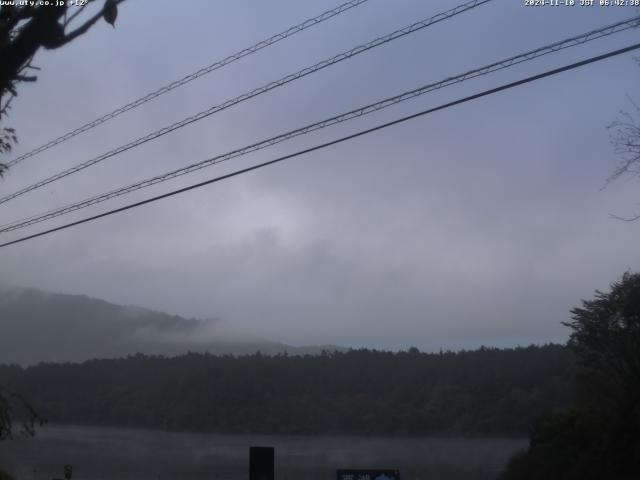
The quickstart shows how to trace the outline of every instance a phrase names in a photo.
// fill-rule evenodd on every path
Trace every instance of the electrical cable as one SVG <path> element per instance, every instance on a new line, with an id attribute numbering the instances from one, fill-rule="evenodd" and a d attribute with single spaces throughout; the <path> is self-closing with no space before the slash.
<path id="1" fill-rule="evenodd" d="M 286 30 L 239 51 L 195 72 L 191 73 L 125 105 L 77 128 L 48 142 L 8 162 L 6 167 L 11 167 L 23 161 L 70 139 L 82 133 L 92 129 L 128 111 L 136 108 L 158 97 L 205 75 L 228 65 L 236 61 L 261 50 L 267 47 L 325 21 L 353 8 L 370 0 L 350 0 L 315 17 L 309 19 Z"/>
<path id="2" fill-rule="evenodd" d="M 436 15 L 412 24 L 349 50 L 305 68 L 297 72 L 268 83 L 258 88 L 217 105 L 170 125 L 157 130 L 99 156 L 93 158 L 0 198 L 0 205 L 29 192 L 78 172 L 112 157 L 198 121 L 240 103 L 340 62 L 351 58 L 362 53 L 423 29 L 494 0 L 473 0 Z"/>
<path id="3" fill-rule="evenodd" d="M 20 238 L 0 244 L 0 248 L 12 245 L 59 231 L 128 210 L 217 182 L 315 151 L 384 129 L 428 114 L 464 103 L 554 75 L 632 51 L 640 48 L 640 43 L 616 50 L 581 61 L 506 84 L 432 108 L 407 116 L 324 143 L 239 170 L 192 185 L 169 192 L 73 222 Z"/>
<path id="4" fill-rule="evenodd" d="M 638 16 L 545 46 L 448 78 L 438 82 L 429 84 L 354 110 L 266 139 L 244 147 L 159 175 L 74 203 L 5 224 L 0 226 L 0 234 L 27 227 L 62 215 L 106 201 L 216 164 L 251 153 L 305 134 L 372 113 L 419 96 L 432 91 L 513 66 L 539 57 L 636 27 L 640 21 L 640 16 Z"/>

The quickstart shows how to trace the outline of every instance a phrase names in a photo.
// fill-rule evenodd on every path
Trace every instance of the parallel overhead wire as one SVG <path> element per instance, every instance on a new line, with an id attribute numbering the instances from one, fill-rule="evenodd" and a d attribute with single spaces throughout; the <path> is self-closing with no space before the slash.
<path id="1" fill-rule="evenodd" d="M 0 248 L 19 243 L 92 221 L 154 202 L 233 177 L 315 151 L 369 134 L 428 114 L 464 103 L 554 75 L 632 51 L 640 48 L 640 42 L 630 46 L 616 50 L 565 66 L 551 70 L 494 88 L 454 101 L 407 116 L 346 136 L 265 162 L 166 193 L 96 215 L 30 235 L 0 244 Z"/>
<path id="2" fill-rule="evenodd" d="M 367 51 L 423 29 L 489 2 L 493 0 L 473 0 L 380 37 L 298 71 L 264 85 L 251 91 L 212 107 L 180 121 L 150 133 L 127 144 L 116 148 L 106 153 L 88 160 L 68 169 L 0 198 L 1 205 L 17 197 L 78 172 L 107 159 L 155 139 L 242 102 L 299 79 Z"/>
<path id="3" fill-rule="evenodd" d="M 311 18 L 284 31 L 279 33 L 215 62 L 210 65 L 183 77 L 100 117 L 50 141 L 6 163 L 9 167 L 38 154 L 108 121 L 128 111 L 136 108 L 160 96 L 203 76 L 274 44 L 360 5 L 370 0 L 350 0 L 315 17 Z"/>
<path id="4" fill-rule="evenodd" d="M 551 53 L 598 39 L 636 27 L 640 24 L 640 16 L 638 16 L 594 30 L 486 65 L 446 79 L 417 88 L 347 112 L 252 144 L 163 174 L 159 175 L 71 204 L 8 223 L 0 226 L 0 234 L 20 229 L 106 201 L 222 162 L 251 153 L 296 137 L 381 110 L 388 107 L 414 98 L 429 92 L 510 67 Z"/>

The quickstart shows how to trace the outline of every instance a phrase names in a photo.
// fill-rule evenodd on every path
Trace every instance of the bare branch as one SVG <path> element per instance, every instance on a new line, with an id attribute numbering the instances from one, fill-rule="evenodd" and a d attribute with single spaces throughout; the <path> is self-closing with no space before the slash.
<path id="1" fill-rule="evenodd" d="M 609 217 L 616 220 L 627 222 L 632 222 L 636 221 L 640 219 L 640 214 L 637 214 L 633 216 L 629 217 L 621 217 L 617 215 L 609 213 Z"/>
<path id="2" fill-rule="evenodd" d="M 16 78 L 16 80 L 23 82 L 34 82 L 38 79 L 37 78 L 36 76 L 29 76 L 21 75 L 17 75 Z"/>
<path id="3" fill-rule="evenodd" d="M 89 2 L 79 7 L 78 7 L 77 11 L 73 14 L 64 22 L 64 26 L 65 28 L 79 15 L 83 12 L 86 6 L 94 0 L 90 0 Z"/>
<path id="4" fill-rule="evenodd" d="M 39 416 L 27 400 L 21 395 L 17 393 L 0 386 L 0 440 L 7 438 L 12 438 L 16 436 L 16 432 L 14 428 L 14 419 L 20 419 L 20 428 L 17 433 L 19 435 L 33 436 L 36 426 L 41 426 L 45 424 L 46 420 Z"/>
<path id="5" fill-rule="evenodd" d="M 630 102 L 635 109 L 638 115 L 634 115 L 626 111 L 621 111 L 619 119 L 610 124 L 607 128 L 610 132 L 610 141 L 614 148 L 614 153 L 620 157 L 620 159 L 613 172 L 605 182 L 608 184 L 626 174 L 636 175 L 637 169 L 640 165 L 640 121 L 635 117 L 640 117 L 640 106 L 630 98 Z"/>
<path id="6" fill-rule="evenodd" d="M 15 95 L 11 94 L 3 106 L 1 104 L 0 107 L 0 120 L 4 114 L 5 116 L 10 108 L 10 106 L 12 101 L 15 97 Z"/>
<path id="7" fill-rule="evenodd" d="M 73 40 L 79 36 L 83 34 L 101 18 L 104 14 L 107 3 L 105 2 L 102 9 L 89 19 L 83 24 L 79 27 L 65 35 L 62 41 L 59 46 L 61 46 Z M 115 0 L 113 4 L 117 5 L 123 2 L 125 0 Z"/>

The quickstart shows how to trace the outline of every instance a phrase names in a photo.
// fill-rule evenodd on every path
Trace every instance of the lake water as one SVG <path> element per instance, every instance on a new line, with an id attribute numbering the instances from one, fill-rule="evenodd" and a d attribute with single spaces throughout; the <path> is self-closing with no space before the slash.
<path id="1" fill-rule="evenodd" d="M 376 468 L 399 469 L 402 480 L 470 480 L 493 479 L 513 454 L 526 448 L 527 439 L 497 438 L 399 438 L 348 436 L 306 436 L 197 434 L 131 429 L 57 426 L 49 425 L 38 430 L 35 438 L 0 442 L 0 466 L 14 474 L 16 480 L 49 480 L 63 477 L 63 464 L 73 465 L 73 480 L 205 480 L 232 480 L 248 478 L 249 446 L 275 446 L 276 480 L 334 480 L 336 468 Z"/>

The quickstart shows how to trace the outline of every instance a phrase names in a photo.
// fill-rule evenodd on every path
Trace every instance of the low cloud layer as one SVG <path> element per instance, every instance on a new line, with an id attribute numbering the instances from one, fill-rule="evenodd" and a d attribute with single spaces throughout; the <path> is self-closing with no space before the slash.
<path id="1" fill-rule="evenodd" d="M 253 354 L 259 351 L 265 354 L 287 353 L 292 354 L 318 354 L 324 349 L 332 351 L 341 347 L 329 345 L 297 347 L 261 340 L 253 336 L 240 337 L 231 331 L 229 326 L 216 319 L 204 320 L 188 319 L 134 306 L 122 306 L 81 295 L 54 294 L 33 289 L 3 288 L 0 292 L 0 357 L 0 364 L 16 363 L 26 365 L 42 362 L 77 362 L 98 358 L 111 358 L 139 354 L 174 356 L 190 352 L 206 352 L 218 355 L 232 354 L 239 355 Z"/>
<path id="2" fill-rule="evenodd" d="M 0 250 L 0 282 L 97 297 L 121 304 L 140 305 L 189 318 L 219 318 L 237 334 L 296 344 L 323 343 L 390 348 L 420 347 L 428 350 L 566 340 L 568 332 L 561 325 L 571 308 L 627 271 L 640 268 L 636 237 L 640 224 L 612 220 L 608 214 L 632 212 L 640 195 L 636 183 L 619 182 L 600 191 L 615 162 L 605 127 L 636 92 L 640 70 L 629 55 L 458 107 L 220 184 L 44 238 Z M 279 91 L 266 95 L 5 206 L 2 223 L 207 157 L 368 102 L 624 18 L 633 12 L 568 8 L 550 14 L 509 2 L 493 5 L 370 53 Z M 224 22 L 213 14 L 208 29 L 200 28 L 203 6 L 184 12 L 179 23 L 193 25 L 176 44 L 165 42 L 174 27 L 166 8 L 153 23 L 144 14 L 149 4 L 122 6 L 117 32 L 95 29 L 80 44 L 40 56 L 42 78 L 20 97 L 11 115 L 22 141 L 18 154 L 148 90 L 331 5 L 281 1 L 247 12 L 232 5 Z M 454 5 L 449 2 L 404 2 L 400 5 L 374 1 L 343 17 L 252 59 L 215 74 L 128 116 L 15 168 L 0 184 L 0 191 L 10 191 L 158 127 L 368 39 Z M 134 195 L 129 201 L 185 185 L 488 88 L 629 43 L 632 33 L 445 90 L 368 118 Z M 136 43 L 143 21 L 148 42 L 176 62 L 160 62 Z M 54 96 L 47 88 L 70 76 L 82 79 L 81 89 Z M 64 108 L 67 114 L 52 124 L 53 112 Z M 603 87 L 615 77 L 616 89 Z M 193 46 L 208 44 L 206 53 Z"/>

